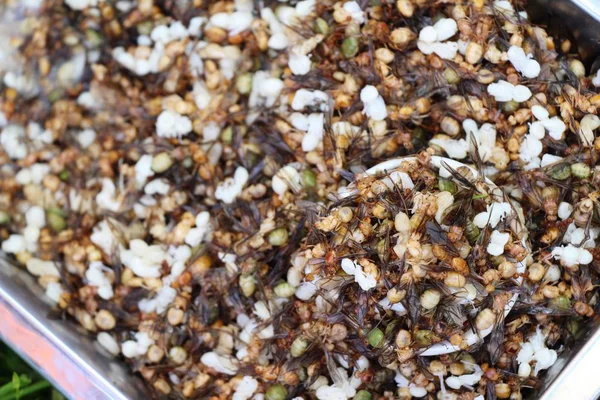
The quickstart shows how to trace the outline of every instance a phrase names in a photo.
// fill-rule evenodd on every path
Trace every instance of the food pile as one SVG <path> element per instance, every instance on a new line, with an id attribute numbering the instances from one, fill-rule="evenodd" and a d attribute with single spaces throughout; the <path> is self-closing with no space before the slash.
<path id="1" fill-rule="evenodd" d="M 378 399 L 519 399 L 536 388 L 542 375 L 597 311 L 600 258 L 595 242 L 600 232 L 598 115 L 600 76 L 585 68 L 569 40 L 552 37 L 528 19 L 524 1 L 300 1 L 8 0 L 0 9 L 0 237 L 3 254 L 38 278 L 49 302 L 82 325 L 108 354 L 125 360 L 146 382 L 155 398 L 374 400 Z"/>

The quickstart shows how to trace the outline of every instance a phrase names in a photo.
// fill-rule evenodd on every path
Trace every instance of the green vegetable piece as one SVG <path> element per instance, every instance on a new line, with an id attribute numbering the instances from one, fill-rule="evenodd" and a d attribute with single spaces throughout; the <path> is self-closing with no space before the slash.
<path id="1" fill-rule="evenodd" d="M 363 390 L 359 390 L 353 398 L 353 400 L 370 400 L 372 399 L 372 395 L 369 391 Z"/>
<path id="2" fill-rule="evenodd" d="M 285 400 L 288 394 L 287 390 L 283 385 L 279 384 L 274 384 L 268 388 L 265 394 L 265 400 Z"/>
<path id="3" fill-rule="evenodd" d="M 550 175 L 553 179 L 560 180 L 564 180 L 568 179 L 571 175 L 571 170 L 570 166 L 566 163 L 562 163 L 552 167 L 550 171 Z"/>
<path id="4" fill-rule="evenodd" d="M 565 296 L 558 296 L 550 301 L 550 305 L 554 308 L 558 310 L 563 310 L 565 311 L 570 309 L 571 308 L 571 304 L 569 299 Z"/>
<path id="5" fill-rule="evenodd" d="M 368 341 L 371 346 L 375 348 L 380 348 L 383 346 L 384 342 L 384 334 L 382 330 L 378 328 L 373 328 L 368 334 Z"/>
<path id="6" fill-rule="evenodd" d="M 292 357 L 298 357 L 302 355 L 306 352 L 307 349 L 309 344 L 307 340 L 302 337 L 297 337 L 292 343 L 290 350 Z"/>
<path id="7" fill-rule="evenodd" d="M 572 165 L 571 166 L 571 173 L 576 177 L 580 179 L 585 179 L 589 177 L 591 172 L 591 169 L 587 164 L 583 163 L 576 163 Z"/>
<path id="8" fill-rule="evenodd" d="M 329 30 L 329 26 L 325 20 L 321 18 L 317 18 L 314 23 L 314 31 L 317 33 L 325 35 L 327 34 Z"/>
<path id="9" fill-rule="evenodd" d="M 269 243 L 273 246 L 281 246 L 286 244 L 288 240 L 288 232 L 286 228 L 277 228 L 269 233 L 268 239 Z"/>
<path id="10" fill-rule="evenodd" d="M 358 39 L 357 39 L 353 37 L 349 37 L 345 39 L 344 40 L 342 44 L 342 52 L 345 58 L 351 58 L 353 57 L 358 53 L 359 49 L 359 44 Z"/>
<path id="11" fill-rule="evenodd" d="M 316 180 L 316 176 L 313 171 L 309 169 L 305 169 L 302 173 L 301 177 L 302 183 L 305 187 L 310 188 L 315 187 L 317 182 Z"/>
<path id="12" fill-rule="evenodd" d="M 458 187 L 456 183 L 450 180 L 442 178 L 439 178 L 438 185 L 440 191 L 447 191 L 451 193 L 451 194 L 455 194 L 458 190 Z"/>

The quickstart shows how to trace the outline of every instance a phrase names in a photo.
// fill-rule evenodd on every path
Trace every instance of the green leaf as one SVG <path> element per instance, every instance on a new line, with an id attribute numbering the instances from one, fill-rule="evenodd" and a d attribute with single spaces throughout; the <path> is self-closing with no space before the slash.
<path id="1" fill-rule="evenodd" d="M 66 399 L 58 390 L 54 389 L 52 389 L 51 398 L 51 400 L 66 400 Z"/>
<path id="2" fill-rule="evenodd" d="M 48 381 L 42 380 L 31 385 L 25 388 L 19 393 L 11 394 L 3 398 L 2 400 L 17 400 L 21 398 L 21 396 L 25 396 L 33 394 L 37 392 L 43 391 L 51 386 Z"/>
<path id="3" fill-rule="evenodd" d="M 0 398 L 5 395 L 13 392 L 13 387 L 12 382 L 9 382 L 0 387 Z"/>
<path id="4" fill-rule="evenodd" d="M 15 390 L 17 398 L 18 399 L 20 398 L 20 394 L 21 382 L 19 377 L 17 373 L 15 372 L 14 371 L 12 377 L 12 381 L 13 389 Z"/>
<path id="5" fill-rule="evenodd" d="M 32 378 L 29 376 L 25 374 L 21 374 L 19 378 L 20 380 L 21 388 L 23 388 L 31 384 L 32 382 Z"/>

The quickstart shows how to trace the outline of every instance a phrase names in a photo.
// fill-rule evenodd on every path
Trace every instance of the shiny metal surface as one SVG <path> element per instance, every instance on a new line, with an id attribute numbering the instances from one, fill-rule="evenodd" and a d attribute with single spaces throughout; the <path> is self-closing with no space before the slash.
<path id="1" fill-rule="evenodd" d="M 547 372 L 543 386 L 536 398 L 540 400 L 576 399 L 587 400 L 594 400 L 600 396 L 600 380 L 597 372 L 600 359 L 600 320 L 597 318 L 590 322 L 584 337 L 579 338 L 578 345 L 564 352 L 555 364 Z"/>
<path id="2" fill-rule="evenodd" d="M 69 398 L 91 400 L 120 399 L 145 399 L 149 397 L 140 379 L 134 376 L 123 363 L 116 361 L 104 352 L 81 328 L 70 322 L 52 320 L 47 317 L 50 309 L 44 301 L 43 291 L 32 277 L 21 269 L 12 265 L 0 256 L 0 337 L 31 363 Z M 530 399 L 551 400 L 575 399 L 580 400 L 595 400 L 600 394 L 600 380 L 597 376 L 598 364 L 600 357 L 600 320 L 591 321 L 586 334 L 578 345 L 563 352 L 555 365 L 548 371 L 540 388 Z M 580 54 L 593 71 L 598 68 L 600 52 L 600 0 L 530 0 L 527 10 L 533 21 L 544 24 L 555 37 L 569 37 L 575 43 Z M 8 28 L 8 24 L 2 24 L 0 30 Z"/>
<path id="3" fill-rule="evenodd" d="M 527 10 L 531 20 L 537 23 L 543 24 L 554 37 L 569 38 L 577 47 L 577 51 L 589 67 L 593 66 L 593 73 L 599 67 L 597 60 L 600 56 L 600 15 L 600 0 L 529 0 Z"/>

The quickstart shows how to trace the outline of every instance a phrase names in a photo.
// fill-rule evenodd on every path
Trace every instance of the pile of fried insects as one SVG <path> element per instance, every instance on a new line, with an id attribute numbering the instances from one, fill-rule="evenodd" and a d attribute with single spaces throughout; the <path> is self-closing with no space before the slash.
<path id="1" fill-rule="evenodd" d="M 600 142 L 597 137 L 600 75 L 584 67 L 570 41 L 557 39 L 529 21 L 524 1 L 330 0 L 164 0 L 4 0 L 0 8 L 0 239 L 4 256 L 35 276 L 61 318 L 77 320 L 99 345 L 97 350 L 123 360 L 145 380 L 153 397 L 249 400 L 520 399 L 539 386 L 543 373 L 582 332 L 585 321 L 596 313 L 600 280 L 599 220 L 600 170 L 596 165 Z"/>

